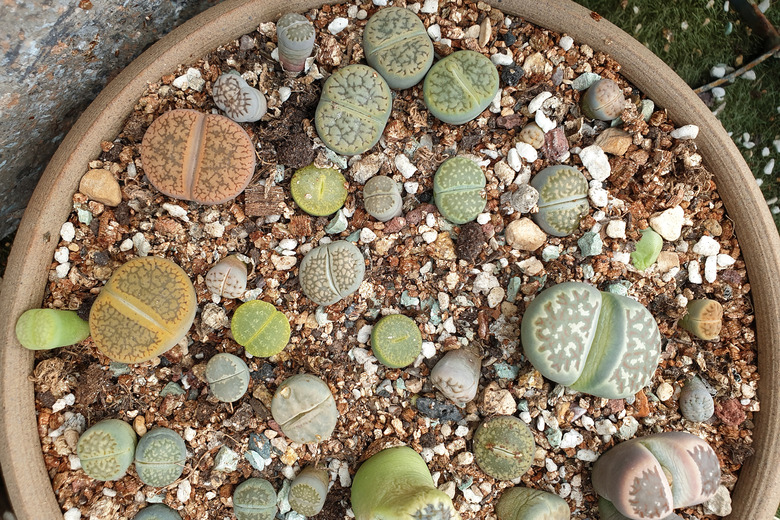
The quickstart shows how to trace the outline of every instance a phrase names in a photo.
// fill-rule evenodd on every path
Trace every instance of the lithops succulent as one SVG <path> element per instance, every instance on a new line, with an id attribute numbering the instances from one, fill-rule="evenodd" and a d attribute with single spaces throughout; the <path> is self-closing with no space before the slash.
<path id="1" fill-rule="evenodd" d="M 156 487 L 164 487 L 174 482 L 182 473 L 186 459 L 186 446 L 181 436 L 169 428 L 157 427 L 148 432 L 138 441 L 135 453 L 135 467 L 140 480 L 145 484 Z"/>
<path id="2" fill-rule="evenodd" d="M 298 170 L 293 174 L 290 185 L 292 198 L 301 209 L 312 216 L 324 216 L 331 215 L 342 207 L 347 197 L 347 182 L 343 175 L 337 170 L 332 168 L 318 168 L 312 164 Z"/>
<path id="3" fill-rule="evenodd" d="M 636 249 L 631 254 L 631 262 L 637 270 L 643 271 L 652 265 L 657 259 L 661 251 L 663 244 L 663 237 L 650 228 L 639 231 L 642 235 L 641 239 L 636 244 Z"/>
<path id="4" fill-rule="evenodd" d="M 288 497 L 290 505 L 295 511 L 307 517 L 317 515 L 321 511 L 326 499 L 329 481 L 328 471 L 322 468 L 318 468 L 314 466 L 307 466 L 299 472 L 299 473 L 291 483 Z"/>
<path id="5" fill-rule="evenodd" d="M 24 312 L 18 319 L 15 326 L 15 332 L 17 339 L 21 345 L 30 350 L 46 350 L 71 345 L 84 340 L 90 335 L 89 324 L 78 316 L 77 311 L 45 308 L 47 309 L 30 309 Z"/>
<path id="6" fill-rule="evenodd" d="M 174 346 L 187 334 L 194 319 L 197 307 L 197 300 L 194 288 L 187 274 L 173 262 L 163 258 L 149 256 L 132 259 L 116 269 L 97 297 L 90 311 L 89 322 L 92 337 L 98 349 L 114 361 L 125 363 L 138 363 L 162 354 Z"/>
<path id="7" fill-rule="evenodd" d="M 260 120 L 267 111 L 266 100 L 262 92 L 252 87 L 235 71 L 220 75 L 214 83 L 212 90 L 213 99 L 218 108 L 225 112 L 229 118 L 236 122 L 255 122 Z"/>
<path id="8" fill-rule="evenodd" d="M 600 520 L 630 520 L 618 511 L 612 503 L 602 497 L 599 496 L 598 505 Z M 676 514 L 675 513 L 658 520 L 684 520 L 683 518 Z"/>
<path id="9" fill-rule="evenodd" d="M 278 388 L 272 399 L 271 406 L 271 412 L 274 419 L 279 425 L 283 433 L 294 442 L 305 443 L 317 443 L 329 438 L 335 427 L 339 415 L 336 407 L 335 400 L 327 384 L 322 380 L 310 374 L 299 374 L 286 379 Z"/>
<path id="10" fill-rule="evenodd" d="M 521 476 L 529 470 L 532 464 L 536 447 L 532 433 L 526 424 L 515 416 L 500 415 L 488 418 L 479 425 L 474 434 L 473 441 L 474 458 L 479 467 L 488 475 L 498 480 L 512 480 Z"/>
<path id="11" fill-rule="evenodd" d="M 720 468 L 717 455 L 707 442 L 694 435 L 684 432 L 665 432 L 623 442 L 602 454 L 593 466 L 592 479 L 593 487 L 598 494 L 611 502 L 620 513 L 633 520 L 641 520 L 649 518 L 664 518 L 672 514 L 674 508 L 693 506 L 702 503 L 714 495 L 720 484 Z"/>
<path id="12" fill-rule="evenodd" d="M 560 237 L 569 235 L 578 229 L 581 217 L 589 211 L 588 194 L 588 182 L 582 173 L 574 167 L 563 165 L 556 165 L 545 168 L 532 178 L 530 184 L 539 192 L 538 207 L 538 212 L 532 215 L 534 220 L 546 233 Z"/>
<path id="13" fill-rule="evenodd" d="M 351 503 L 356 520 L 372 520 L 380 518 L 384 520 L 419 519 L 430 520 L 460 520 L 459 515 L 448 495 L 436 488 L 428 468 L 421 456 L 408 446 L 399 446 L 385 449 L 367 459 L 358 469 L 353 480 L 351 490 Z"/>
<path id="14" fill-rule="evenodd" d="M 217 399 L 223 402 L 234 402 L 241 398 L 247 391 L 250 377 L 248 368 L 245 362 L 240 358 L 234 355 L 227 353 L 218 353 L 210 359 L 207 365 L 205 373 L 211 392 Z"/>
<path id="15" fill-rule="evenodd" d="M 123 477 L 133 460 L 136 446 L 136 433 L 130 425 L 120 420 L 114 419 L 108 419 L 97 423 L 84 432 L 78 440 L 77 451 L 84 472 L 93 479 L 103 481 L 117 480 Z"/>
<path id="16" fill-rule="evenodd" d="M 648 383 L 657 366 L 660 355 L 660 334 L 654 318 L 646 308 L 631 298 L 598 290 L 590 285 L 578 282 L 568 282 L 555 285 L 539 293 L 528 306 L 521 322 L 521 338 L 525 354 L 534 367 L 547 378 L 576 390 L 609 399 L 620 399 L 633 395 Z"/>
<path id="17" fill-rule="evenodd" d="M 485 56 L 477 52 L 466 50 L 454 52 L 433 65 L 426 76 L 423 85 L 424 102 L 432 115 L 446 123 L 458 125 L 463 124 L 475 118 L 486 109 L 499 90 L 499 76 L 495 65 Z"/>
<path id="18" fill-rule="evenodd" d="M 448 398 L 459 406 L 463 406 L 474 399 L 477 394 L 481 370 L 481 357 L 469 347 L 448 351 L 431 370 L 431 383 Z"/>
<path id="19" fill-rule="evenodd" d="M 389 7 L 378 11 L 368 20 L 363 33 L 363 47 L 368 64 L 379 72 L 387 82 L 390 88 L 403 89 L 416 85 L 430 69 L 434 55 L 433 45 L 421 20 L 410 10 L 397 7 Z"/>
<path id="20" fill-rule="evenodd" d="M 153 504 L 139 511 L 133 518 L 133 520 L 181 520 L 179 513 L 169 507 L 162 504 Z"/>
<path id="21" fill-rule="evenodd" d="M 688 420 L 695 422 L 701 422 L 706 421 L 711 418 L 714 413 L 714 401 L 706 386 L 699 377 L 695 376 L 684 384 L 680 393 L 678 401 L 681 413 Z"/>
<path id="22" fill-rule="evenodd" d="M 277 510 L 277 498 L 275 490 L 270 482 L 261 478 L 251 478 L 237 485 L 233 493 L 233 503 L 234 513 L 237 520 L 271 520 L 275 517 Z"/>
<path id="23" fill-rule="evenodd" d="M 367 181 L 363 189 L 363 197 L 365 210 L 373 217 L 382 222 L 385 222 L 401 215 L 403 202 L 397 183 L 390 178 L 385 176 L 374 176 Z"/>
<path id="24" fill-rule="evenodd" d="M 295 13 L 287 13 L 279 18 L 277 25 L 277 33 L 279 57 L 283 70 L 292 75 L 296 75 L 304 69 L 306 60 L 311 55 L 315 40 L 315 30 L 313 26 L 305 16 Z"/>
<path id="25" fill-rule="evenodd" d="M 343 155 L 355 155 L 367 151 L 377 143 L 383 132 L 392 108 L 392 95 L 387 83 L 377 71 L 365 65 L 353 64 L 336 70 L 326 81 L 315 114 L 315 126 L 319 136 L 329 149 Z"/>
<path id="26" fill-rule="evenodd" d="M 443 216 L 452 223 L 463 224 L 472 221 L 484 210 L 486 203 L 486 195 L 484 191 L 486 179 L 482 169 L 473 161 L 463 156 L 457 156 L 444 161 L 438 169 L 434 177 L 433 187 L 435 204 Z"/>
<path id="27" fill-rule="evenodd" d="M 570 520 L 570 510 L 566 501 L 557 495 L 545 491 L 522 487 L 514 487 L 504 491 L 495 506 L 495 510 L 498 520 Z"/>
<path id="28" fill-rule="evenodd" d="M 301 288 L 308 298 L 320 305 L 330 305 L 355 292 L 362 282 L 365 272 L 364 259 L 359 249 L 351 243 L 346 241 L 337 241 L 321 245 L 312 249 L 302 260 L 299 269 L 299 276 Z"/>
<path id="29" fill-rule="evenodd" d="M 626 100 L 620 88 L 617 83 L 609 79 L 604 78 L 591 85 L 582 97 L 581 102 L 582 111 L 585 116 L 591 119 L 597 119 L 605 121 L 610 121 L 620 116 L 626 105 Z"/>
<path id="30" fill-rule="evenodd" d="M 545 139 L 545 132 L 534 122 L 530 122 L 521 130 L 518 136 L 519 140 L 532 146 L 538 150 L 544 145 Z"/>
<path id="31" fill-rule="evenodd" d="M 690 301 L 687 305 L 687 313 L 678 323 L 679 326 L 695 335 L 697 337 L 704 340 L 712 340 L 719 336 L 722 326 L 723 307 L 719 302 L 709 299 L 699 299 Z"/>
<path id="32" fill-rule="evenodd" d="M 208 289 L 214 294 L 228 298 L 238 298 L 243 295 L 246 289 L 247 279 L 247 266 L 235 255 L 231 255 L 222 259 L 208 271 L 205 278 L 205 282 Z"/>
<path id="33" fill-rule="evenodd" d="M 141 147 L 141 158 L 144 171 L 154 187 L 164 194 L 174 198 L 188 200 L 204 204 L 218 204 L 233 199 L 242 192 L 251 180 L 256 163 L 253 143 L 241 126 L 228 118 L 217 114 L 207 114 L 187 109 L 177 109 L 162 114 L 150 126 L 144 135 Z"/>
<path id="34" fill-rule="evenodd" d="M 384 316 L 373 328 L 371 332 L 371 345 L 374 356 L 383 364 L 391 368 L 402 368 L 413 363 L 422 350 L 422 339 L 420 331 L 414 320 L 401 314 Z"/>
<path id="35" fill-rule="evenodd" d="M 241 305 L 237 308 L 231 320 L 231 331 L 236 342 L 245 347 L 246 352 L 257 357 L 270 357 L 282 351 L 289 341 L 291 332 L 290 326 L 287 317 L 270 303 L 258 300 L 252 300 Z"/>

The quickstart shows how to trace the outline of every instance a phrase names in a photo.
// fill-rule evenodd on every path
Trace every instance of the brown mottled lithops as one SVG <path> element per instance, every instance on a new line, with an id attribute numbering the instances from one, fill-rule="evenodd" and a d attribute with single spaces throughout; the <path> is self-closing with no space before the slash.
<path id="1" fill-rule="evenodd" d="M 604 78 L 599 80 L 590 86 L 582 98 L 581 103 L 582 111 L 585 116 L 592 119 L 597 119 L 605 121 L 610 121 L 620 116 L 626 104 L 626 100 L 618 84 L 612 80 Z"/>
<path id="2" fill-rule="evenodd" d="M 375 176 L 368 180 L 363 188 L 364 206 L 369 214 L 381 222 L 385 222 L 397 216 L 401 215 L 403 201 L 397 185 L 391 178 L 384 176 Z"/>
<path id="3" fill-rule="evenodd" d="M 351 243 L 346 241 L 338 241 L 324 244 L 314 248 L 303 258 L 299 270 L 299 276 L 301 288 L 308 298 L 320 305 L 330 305 L 355 292 L 362 282 L 365 272 L 364 258 L 359 249 Z"/>
<path id="4" fill-rule="evenodd" d="M 700 299 L 690 301 L 687 306 L 687 313 L 679 322 L 680 327 L 690 332 L 699 338 L 708 341 L 717 338 L 721 330 L 722 326 L 723 307 L 719 302 L 709 299 Z"/>
<path id="5" fill-rule="evenodd" d="M 247 265 L 234 255 L 231 255 L 221 260 L 213 267 L 208 272 L 205 278 L 206 285 L 213 294 L 229 298 L 239 298 L 246 291 L 247 277 Z"/>
<path id="6" fill-rule="evenodd" d="M 255 122 L 261 119 L 265 114 L 267 109 L 265 96 L 258 90 L 252 87 L 235 71 L 230 71 L 229 73 L 223 74 L 214 82 L 212 93 L 215 104 L 226 113 L 229 118 L 237 122 Z"/>
<path id="7" fill-rule="evenodd" d="M 519 140 L 532 146 L 538 150 L 544 145 L 545 135 L 544 131 L 534 122 L 532 122 L 523 127 L 518 136 Z"/>

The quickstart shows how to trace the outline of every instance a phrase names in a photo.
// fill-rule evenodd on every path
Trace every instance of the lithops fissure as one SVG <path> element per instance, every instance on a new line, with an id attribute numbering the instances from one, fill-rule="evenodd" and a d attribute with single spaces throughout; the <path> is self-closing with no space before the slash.
<path id="1" fill-rule="evenodd" d="M 135 454 L 135 467 L 140 479 L 144 484 L 156 487 L 164 487 L 176 481 L 182 473 L 186 459 L 186 446 L 181 436 L 171 429 L 159 427 L 146 433 L 138 442 Z"/>
<path id="2" fill-rule="evenodd" d="M 337 170 L 332 168 L 319 168 L 312 164 L 298 170 L 294 173 L 290 183 L 291 193 L 293 199 L 303 211 L 314 216 L 327 216 L 332 214 L 342 207 L 348 195 L 346 178 Z"/>
<path id="3" fill-rule="evenodd" d="M 167 506 L 162 504 L 154 504 L 146 507 L 137 513 L 133 520 L 181 520 L 179 513 Z"/>
<path id="4" fill-rule="evenodd" d="M 114 419 L 108 419 L 97 423 L 84 432 L 79 439 L 77 446 L 77 452 L 84 472 L 93 479 L 103 481 L 117 480 L 124 476 L 134 458 L 137 437 L 135 432 L 130 425 L 122 421 Z"/>
<path id="5" fill-rule="evenodd" d="M 403 202 L 398 186 L 391 178 L 384 176 L 375 176 L 368 180 L 363 189 L 363 197 L 365 210 L 373 217 L 382 222 L 385 222 L 397 216 L 401 215 Z"/>
<path id="6" fill-rule="evenodd" d="M 267 357 L 275 355 L 282 351 L 289 341 L 291 333 L 289 322 L 286 316 L 270 303 L 258 300 L 253 300 L 240 305 L 236 310 L 231 320 L 231 331 L 236 342 L 243 346 L 249 354 L 259 357 Z"/>
<path id="7" fill-rule="evenodd" d="M 267 106 L 265 97 L 258 89 L 251 87 L 235 70 L 220 76 L 214 83 L 212 90 L 213 99 L 218 108 L 225 112 L 229 118 L 236 122 L 255 122 L 260 120 L 267 111 Z"/>
<path id="8" fill-rule="evenodd" d="M 249 382 L 249 371 L 245 362 L 240 358 L 234 355 L 227 353 L 219 353 L 212 357 L 207 364 L 205 374 L 207 380 L 212 394 L 219 400 L 223 402 L 233 402 L 238 400 L 246 393 Z"/>
<path id="9" fill-rule="evenodd" d="M 304 70 L 306 59 L 312 54 L 316 34 L 313 26 L 305 16 L 295 13 L 288 13 L 279 18 L 277 25 L 277 33 L 279 56 L 279 60 L 285 72 L 295 75 Z"/>
<path id="10" fill-rule="evenodd" d="M 473 444 L 474 458 L 478 465 L 487 475 L 500 480 L 512 480 L 525 474 L 531 466 L 536 448 L 533 436 L 527 425 L 521 420 L 513 416 L 494 416 L 481 423 L 474 434 Z"/>
<path id="11" fill-rule="evenodd" d="M 452 223 L 463 224 L 474 220 L 484 210 L 486 203 L 486 196 L 484 189 L 487 181 L 481 168 L 472 160 L 461 156 L 456 156 L 445 161 L 438 169 L 434 177 L 433 187 L 435 204 L 443 216 Z"/>
<path id="12" fill-rule="evenodd" d="M 275 517 L 277 510 L 277 496 L 272 484 L 267 480 L 260 478 L 251 478 L 237 485 L 233 493 L 233 501 L 234 513 L 237 520 L 271 520 Z"/>
<path id="13" fill-rule="evenodd" d="M 698 376 L 694 376 L 683 385 L 678 401 L 681 413 L 688 420 L 696 422 L 706 421 L 711 418 L 714 413 L 714 401 L 706 386 Z"/>
<path id="14" fill-rule="evenodd" d="M 308 466 L 303 469 L 300 472 L 291 483 L 289 491 L 289 502 L 291 507 L 297 512 L 307 517 L 317 515 L 321 511 L 326 499 L 329 481 L 328 471 L 323 468 L 318 468 L 314 466 Z"/>
<path id="15" fill-rule="evenodd" d="M 719 302 L 709 299 L 699 299 L 690 301 L 687 305 L 687 314 L 678 322 L 679 326 L 695 335 L 697 337 L 706 341 L 712 340 L 718 337 L 722 327 L 723 307 Z"/>
<path id="16" fill-rule="evenodd" d="M 320 305 L 330 305 L 355 292 L 362 282 L 365 272 L 364 259 L 359 249 L 351 243 L 346 241 L 335 241 L 314 248 L 302 259 L 299 270 L 299 276 L 301 288 L 308 298 Z"/>
<path id="17" fill-rule="evenodd" d="M 618 84 L 612 80 L 604 78 L 599 80 L 590 86 L 582 98 L 581 103 L 582 111 L 585 116 L 592 119 L 597 119 L 605 121 L 610 121 L 620 116 L 626 105 L 626 100 Z"/>
<path id="18" fill-rule="evenodd" d="M 28 309 L 18 319 L 15 326 L 15 332 L 17 339 L 21 345 L 28 349 L 35 350 L 46 350 L 71 345 L 84 340 L 90 335 L 89 324 L 78 316 L 76 311 L 57 309 Z"/>
<path id="19" fill-rule="evenodd" d="M 477 394 L 481 370 L 481 357 L 469 348 L 463 348 L 447 352 L 436 364 L 431 371 L 431 383 L 448 398 L 459 406 L 463 406 L 475 398 Z"/>
<path id="20" fill-rule="evenodd" d="M 504 491 L 496 504 L 495 509 L 498 520 L 570 520 L 570 510 L 566 501 L 557 495 L 545 491 L 522 487 L 514 487 Z"/>
<path id="21" fill-rule="evenodd" d="M 279 425 L 283 433 L 293 441 L 301 443 L 317 443 L 329 438 L 335 428 L 339 415 L 334 398 L 327 384 L 322 380 L 310 374 L 300 374 L 286 379 L 278 388 L 273 397 L 271 404 L 271 412 L 274 419 Z"/>
<path id="22" fill-rule="evenodd" d="M 599 516 L 600 514 L 600 520 L 630 520 L 618 511 L 612 503 L 602 497 L 599 497 L 598 504 Z M 661 520 L 684 520 L 682 517 L 673 513 L 671 515 L 658 519 Z"/>
<path id="23" fill-rule="evenodd" d="M 371 334 L 371 345 L 373 353 L 382 364 L 391 368 L 402 368 L 413 363 L 422 350 L 422 337 L 419 329 L 414 320 L 404 315 L 397 314 L 383 317 L 373 328 Z"/>
<path id="24" fill-rule="evenodd" d="M 557 165 L 545 168 L 534 176 L 529 184 L 539 192 L 538 207 L 538 212 L 532 215 L 534 220 L 546 233 L 560 237 L 569 235 L 578 229 L 581 217 L 589 211 L 588 194 L 588 182 L 580 171 L 573 167 L 565 165 Z"/>
<path id="25" fill-rule="evenodd" d="M 210 291 L 214 294 L 228 298 L 238 298 L 243 295 L 246 289 L 247 279 L 247 265 L 236 256 L 232 255 L 223 259 L 210 269 L 206 275 L 205 280 L 206 285 Z"/>

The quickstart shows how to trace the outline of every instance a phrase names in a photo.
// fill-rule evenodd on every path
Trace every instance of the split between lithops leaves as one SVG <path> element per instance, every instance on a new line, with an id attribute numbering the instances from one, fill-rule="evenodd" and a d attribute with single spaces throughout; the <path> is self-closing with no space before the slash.
<path id="1" fill-rule="evenodd" d="M 373 217 L 382 222 L 385 222 L 400 215 L 402 210 L 403 201 L 397 183 L 390 178 L 385 176 L 375 176 L 367 181 L 363 189 L 363 198 L 365 210 Z"/>
<path id="2" fill-rule="evenodd" d="M 328 216 L 339 210 L 343 205 L 348 195 L 346 178 L 337 170 L 332 168 L 319 168 L 312 164 L 298 170 L 293 174 L 290 184 L 292 198 L 301 209 L 312 216 Z"/>
<path id="3" fill-rule="evenodd" d="M 233 493 L 233 503 L 234 513 L 237 520 L 271 520 L 275 517 L 277 510 L 277 497 L 276 492 L 270 482 L 261 478 L 251 478 L 237 485 Z"/>
<path id="4" fill-rule="evenodd" d="M 559 496 L 545 491 L 522 487 L 514 487 L 504 491 L 495 506 L 495 510 L 498 520 L 569 520 L 571 515 L 567 502 Z"/>
<path id="5" fill-rule="evenodd" d="M 480 424 L 474 434 L 473 443 L 474 458 L 478 465 L 487 475 L 500 480 L 512 480 L 525 474 L 531 466 L 536 448 L 533 436 L 527 425 L 521 420 L 513 416 L 504 415 L 490 417 Z"/>
<path id="6" fill-rule="evenodd" d="M 719 302 L 709 299 L 699 299 L 690 301 L 687 305 L 687 314 L 677 323 L 680 327 L 693 334 L 700 339 L 707 341 L 717 338 L 721 330 L 722 326 L 723 307 Z"/>
<path id="7" fill-rule="evenodd" d="M 253 300 L 242 304 L 237 308 L 231 320 L 231 331 L 236 342 L 245 347 L 246 351 L 253 356 L 260 357 L 270 357 L 282 351 L 289 341 L 291 333 L 289 322 L 286 316 L 270 303 L 258 300 Z"/>
<path id="8" fill-rule="evenodd" d="M 238 400 L 247 392 L 249 381 L 249 370 L 245 362 L 240 358 L 232 354 L 226 353 L 218 353 L 209 360 L 206 367 L 205 375 L 212 394 L 219 400 L 223 402 L 233 402 Z"/>
<path id="9" fill-rule="evenodd" d="M 449 399 L 461 407 L 475 398 L 477 394 L 479 381 L 481 373 L 481 357 L 469 347 L 449 351 L 438 361 L 431 371 L 431 383 Z"/>
<path id="10" fill-rule="evenodd" d="M 30 350 L 46 350 L 71 345 L 84 340 L 90 335 L 89 324 L 78 316 L 76 311 L 48 309 L 30 309 L 24 312 L 18 319 L 15 326 L 15 331 L 17 339 L 21 345 Z"/>
<path id="11" fill-rule="evenodd" d="M 290 505 L 295 511 L 307 517 L 317 515 L 321 511 L 326 499 L 328 489 L 329 479 L 328 471 L 323 468 L 318 468 L 314 466 L 308 466 L 303 468 L 291 483 L 288 497 Z"/>
<path id="12" fill-rule="evenodd" d="M 157 427 L 148 432 L 138 441 L 135 453 L 135 468 L 140 480 L 145 484 L 156 487 L 166 487 L 176 481 L 182 473 L 186 459 L 186 447 L 184 441 L 180 435 L 169 428 Z"/>
<path id="13" fill-rule="evenodd" d="M 336 425 L 339 415 L 334 398 L 327 384 L 321 379 L 310 374 L 299 374 L 286 379 L 277 389 L 271 401 L 271 414 L 285 435 L 295 442 L 304 443 L 318 443 L 330 437 Z"/>
<path id="14" fill-rule="evenodd" d="M 262 92 L 252 87 L 234 70 L 218 77 L 213 86 L 212 93 L 214 101 L 218 108 L 225 112 L 229 118 L 236 122 L 255 122 L 260 120 L 267 111 L 266 100 Z"/>
<path id="15" fill-rule="evenodd" d="M 205 278 L 205 282 L 208 289 L 214 294 L 228 298 L 238 298 L 242 296 L 246 290 L 247 278 L 247 265 L 235 255 L 231 255 L 222 259 L 208 271 Z"/>
<path id="16" fill-rule="evenodd" d="M 560 237 L 569 235 L 578 229 L 581 217 L 589 211 L 588 194 L 588 182 L 582 173 L 574 167 L 566 165 L 556 165 L 545 168 L 534 176 L 529 184 L 539 192 L 538 207 L 538 212 L 532 215 L 533 219 L 546 233 Z"/>
<path id="17" fill-rule="evenodd" d="M 299 268 L 299 277 L 301 288 L 306 296 L 317 304 L 326 306 L 335 303 L 356 291 L 362 282 L 365 274 L 365 267 L 363 255 L 357 247 L 348 241 L 335 241 L 315 247 L 304 256 Z"/>
<path id="18" fill-rule="evenodd" d="M 316 34 L 313 26 L 306 17 L 297 13 L 288 13 L 280 17 L 277 23 L 277 33 L 279 60 L 284 71 L 293 76 L 304 70 L 306 59 L 312 54 Z"/>
<path id="19" fill-rule="evenodd" d="M 96 480 L 105 481 L 117 480 L 123 477 L 133 461 L 136 447 L 136 433 L 130 425 L 120 420 L 114 419 L 107 419 L 97 423 L 84 432 L 79 439 L 77 446 L 77 451 L 82 468 L 87 475 Z"/>

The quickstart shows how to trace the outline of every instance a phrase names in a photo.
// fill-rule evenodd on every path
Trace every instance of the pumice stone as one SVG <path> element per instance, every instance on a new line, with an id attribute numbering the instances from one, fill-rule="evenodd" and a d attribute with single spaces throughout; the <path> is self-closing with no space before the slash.
<path id="1" fill-rule="evenodd" d="M 356 291 L 362 282 L 365 272 L 364 258 L 359 249 L 351 243 L 346 241 L 336 241 L 313 248 L 301 261 L 299 272 L 300 285 L 306 296 L 317 304 L 325 306 L 333 304 Z"/>

